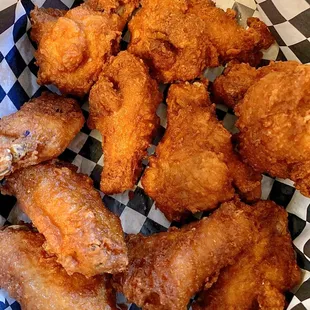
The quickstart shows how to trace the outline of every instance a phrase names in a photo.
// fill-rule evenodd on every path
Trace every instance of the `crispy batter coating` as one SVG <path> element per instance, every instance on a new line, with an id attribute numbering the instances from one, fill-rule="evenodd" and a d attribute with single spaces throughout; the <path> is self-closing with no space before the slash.
<path id="1" fill-rule="evenodd" d="M 217 281 L 210 289 L 203 292 L 197 302 L 193 306 L 193 310 L 245 310 L 264 309 L 283 310 L 285 306 L 285 301 L 284 292 L 289 290 L 299 283 L 301 274 L 296 262 L 295 255 L 292 245 L 292 241 L 287 226 L 287 212 L 281 207 L 270 201 L 261 201 L 254 205 L 251 211 L 251 216 L 256 223 L 257 227 L 257 232 L 254 236 L 253 244 L 247 248 L 245 252 L 238 257 L 235 264 L 227 267 L 222 270 Z"/>
<path id="2" fill-rule="evenodd" d="M 309 164 L 310 156 L 310 125 L 309 121 L 310 117 L 310 66 L 304 65 L 297 65 L 290 63 L 285 71 L 281 72 L 272 72 L 260 79 L 249 88 L 243 99 L 237 106 L 235 110 L 239 118 L 236 124 L 240 131 L 238 135 L 239 146 L 239 151 L 244 160 L 254 168 L 257 172 L 266 172 L 273 176 L 283 178 L 290 178 L 294 181 L 297 188 L 301 190 L 304 195 L 310 196 L 309 178 L 310 170 Z M 284 62 L 281 66 L 285 66 Z"/>
<path id="3" fill-rule="evenodd" d="M 247 62 L 255 66 L 260 60 L 262 56 L 260 50 L 269 48 L 274 42 L 274 40 L 266 25 L 257 18 L 248 18 L 247 23 L 248 27 L 247 31 L 237 23 L 235 10 L 227 9 L 227 11 L 217 8 L 212 0 L 188 0 L 190 4 L 189 9 L 189 13 L 192 13 L 198 16 L 204 21 L 205 27 L 205 34 L 216 49 L 219 56 L 219 62 L 222 64 L 234 59 L 243 62 Z"/>
<path id="4" fill-rule="evenodd" d="M 78 96 L 82 96 L 86 94 L 97 79 L 105 63 L 111 55 L 117 52 L 120 38 L 121 20 L 117 14 L 110 14 L 93 10 L 85 4 L 68 11 L 64 14 L 62 11 L 50 9 L 38 9 L 37 7 L 31 11 L 31 21 L 33 26 L 33 30 L 31 34 L 32 39 L 38 43 L 38 49 L 35 54 L 36 59 L 36 63 L 39 67 L 38 78 L 39 85 L 54 83 L 63 94 L 72 94 Z"/>
<path id="5" fill-rule="evenodd" d="M 236 256 L 252 242 L 253 224 L 244 210 L 235 206 L 233 202 L 224 204 L 209 217 L 186 226 L 180 229 L 172 228 L 167 232 L 160 233 L 145 237 L 141 235 L 131 235 L 128 240 L 129 266 L 125 273 L 113 275 L 113 286 L 125 294 L 127 298 L 145 310 L 185 310 L 190 298 L 205 285 L 207 288 L 215 280 L 221 268 L 233 263 Z"/>
<path id="6" fill-rule="evenodd" d="M 6 194 L 15 195 L 22 210 L 27 214 L 39 231 L 46 239 L 44 249 L 48 252 L 56 255 L 58 261 L 70 275 L 76 271 L 88 277 L 105 272 L 110 273 L 123 271 L 128 262 L 127 251 L 119 218 L 103 206 L 100 195 L 93 187 L 92 181 L 88 176 L 76 173 L 72 165 L 65 165 L 49 162 L 17 171 L 8 177 L 2 189 L 2 193 Z"/>
<path id="7" fill-rule="evenodd" d="M 158 121 L 156 114 L 156 110 L 162 98 L 157 85 L 156 81 L 151 79 L 147 69 L 142 60 L 127 52 L 121 52 L 117 57 L 113 58 L 100 77 L 98 82 L 94 85 L 90 93 L 89 104 L 90 102 L 90 118 L 89 122 L 91 126 L 97 128 L 103 136 L 104 166 L 101 178 L 100 188 L 105 194 L 119 193 L 132 188 L 135 184 L 141 170 L 141 161 L 147 154 L 146 149 L 150 145 L 154 131 L 157 127 Z"/>
<path id="8" fill-rule="evenodd" d="M 233 59 L 255 64 L 260 60 L 262 55 L 260 51 L 263 48 L 268 48 L 274 41 L 266 25 L 262 22 L 255 18 L 249 18 L 248 23 L 249 29 L 245 30 L 237 24 L 235 17 L 236 13 L 232 10 L 224 11 L 216 7 L 212 0 L 142 0 L 142 8 L 132 19 L 128 25 L 132 36 L 129 46 L 129 51 L 142 58 L 149 66 L 153 75 L 160 81 L 166 83 L 178 80 L 184 81 L 193 79 L 200 75 L 206 67 L 214 67 Z"/>
<path id="9" fill-rule="evenodd" d="M 223 103 L 232 108 L 243 98 L 247 91 L 251 86 L 262 78 L 266 75 L 272 72 L 288 72 L 290 71 L 299 65 L 299 63 L 294 61 L 287 61 L 285 62 L 272 62 L 267 66 L 256 69 L 245 63 L 237 64 L 233 62 L 229 63 L 223 74 L 216 79 L 213 85 L 213 94 L 215 101 L 219 103 Z"/>
<path id="10" fill-rule="evenodd" d="M 56 257 L 45 252 L 42 246 L 44 242 L 44 237 L 40 234 L 36 232 L 24 230 L 24 226 L 12 226 L 0 231 L 0 279 L 1 287 L 7 290 L 11 296 L 18 300 L 23 310 L 62 310 L 81 309 L 104 310 L 116 310 L 115 301 L 115 296 L 107 276 L 99 276 L 88 279 L 82 275 L 75 273 L 70 277 L 66 272 L 56 261 Z"/>
<path id="11" fill-rule="evenodd" d="M 179 220 L 185 213 L 214 209 L 222 202 L 230 200 L 235 194 L 234 186 L 246 200 L 254 200 L 259 198 L 261 193 L 260 175 L 241 162 L 233 150 L 231 139 L 231 135 L 215 117 L 215 108 L 211 103 L 206 87 L 203 83 L 186 83 L 172 85 L 169 90 L 167 102 L 168 106 L 168 124 L 166 132 L 156 151 L 156 156 L 150 158 L 150 166 L 142 178 L 142 183 L 146 193 L 156 201 L 156 205 L 166 216 L 170 220 Z"/>
<path id="12" fill-rule="evenodd" d="M 205 67 L 218 65 L 218 56 L 215 49 L 206 37 L 204 31 L 204 23 L 200 18 L 193 14 L 188 14 L 189 1 L 185 0 L 142 0 L 142 7 L 129 23 L 129 29 L 131 32 L 131 39 L 128 50 L 132 53 L 143 59 L 150 68 L 153 76 L 160 81 L 166 83 L 178 80 L 190 80 L 200 75 Z"/>
<path id="13" fill-rule="evenodd" d="M 123 26 L 126 26 L 125 25 L 131 16 L 133 12 L 139 5 L 140 0 L 85 0 L 85 3 L 93 9 L 95 10 L 104 11 L 108 13 L 114 13 L 118 14 L 121 18 L 123 22 Z"/>
<path id="14" fill-rule="evenodd" d="M 45 92 L 39 97 L 31 100 L 23 105 L 20 110 L 15 113 L 5 117 L 0 120 L 0 179 L 21 167 L 25 167 L 55 158 L 62 153 L 82 127 L 84 122 L 84 118 L 81 110 L 75 100 L 66 98 L 50 93 Z"/>

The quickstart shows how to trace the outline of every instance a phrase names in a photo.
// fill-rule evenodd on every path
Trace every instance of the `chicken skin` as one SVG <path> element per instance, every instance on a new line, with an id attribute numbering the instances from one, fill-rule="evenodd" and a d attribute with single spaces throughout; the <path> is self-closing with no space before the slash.
<path id="1" fill-rule="evenodd" d="M 234 108 L 238 102 L 242 100 L 246 93 L 249 88 L 263 77 L 272 72 L 289 72 L 297 67 L 300 63 L 293 61 L 287 61 L 285 62 L 272 62 L 267 66 L 256 69 L 245 63 L 241 63 L 241 64 L 233 62 L 229 63 L 223 74 L 216 79 L 212 87 L 212 93 L 216 102 L 226 104 L 229 108 Z"/>
<path id="2" fill-rule="evenodd" d="M 255 18 L 249 18 L 248 23 L 249 29 L 245 30 L 237 24 L 235 17 L 236 13 L 232 10 L 224 11 L 215 7 L 214 1 L 208 0 L 142 0 L 142 7 L 129 23 L 129 29 L 131 33 L 131 38 L 128 50 L 144 60 L 151 70 L 152 75 L 161 82 L 168 83 L 178 80 L 182 81 L 191 80 L 199 76 L 206 67 L 215 67 L 232 59 L 238 59 L 255 65 L 262 57 L 260 49 L 269 47 L 274 41 L 266 25 L 262 22 Z"/>
<path id="3" fill-rule="evenodd" d="M 90 93 L 89 101 L 90 107 L 90 116 L 89 123 L 90 127 L 99 129 L 103 137 L 104 165 L 101 180 L 100 188 L 105 194 L 119 193 L 132 188 L 135 184 L 141 170 L 141 160 L 148 155 L 146 151 L 152 140 L 153 135 L 159 122 L 156 112 L 157 107 L 161 101 L 162 97 L 159 91 L 156 81 L 150 78 L 147 67 L 144 65 L 143 61 L 125 51 L 114 57 L 101 75 L 98 82 L 94 85 Z"/>
<path id="4" fill-rule="evenodd" d="M 222 202 L 227 201 L 234 197 L 236 190 L 245 200 L 252 201 L 260 198 L 261 190 L 261 176 L 240 161 L 238 157 L 234 152 L 231 140 L 231 135 L 216 118 L 215 108 L 211 103 L 206 87 L 203 83 L 197 82 L 190 84 L 186 83 L 172 85 L 169 90 L 167 102 L 168 106 L 167 114 L 168 122 L 167 129 L 163 138 L 156 150 L 156 156 L 150 157 L 150 164 L 142 178 L 142 184 L 146 193 L 156 201 L 156 205 L 165 215 L 170 220 L 179 220 L 188 213 L 214 209 Z"/>
<path id="5" fill-rule="evenodd" d="M 125 26 L 125 25 L 131 16 L 133 12 L 139 5 L 140 0 L 85 0 L 85 3 L 93 9 L 95 10 L 102 11 L 109 13 L 114 13 L 119 15 L 122 20 L 122 27 Z"/>
<path id="6" fill-rule="evenodd" d="M 252 207 L 251 215 L 257 226 L 257 234 L 255 234 L 252 246 L 248 247 L 236 260 L 235 264 L 227 267 L 222 270 L 216 283 L 209 289 L 203 292 L 199 297 L 197 302 L 193 306 L 193 310 L 249 310 L 264 309 L 283 310 L 285 307 L 285 300 L 284 293 L 292 288 L 299 283 L 301 276 L 300 268 L 297 265 L 290 235 L 288 229 L 287 212 L 281 207 L 270 201 L 260 201 Z"/>
<path id="7" fill-rule="evenodd" d="M 84 118 L 81 110 L 78 104 L 75 100 L 66 98 L 50 93 L 45 92 L 39 97 L 31 100 L 23 105 L 19 111 L 8 116 L 3 117 L 0 121 L 0 179 L 20 168 L 32 165 L 55 158 L 61 154 L 80 130 L 84 123 Z"/>
<path id="8" fill-rule="evenodd" d="M 168 232 L 164 232 L 145 237 L 141 235 L 128 235 L 129 264 L 127 271 L 113 276 L 113 286 L 118 290 L 124 293 L 128 300 L 135 303 L 145 310 L 185 310 L 192 296 L 204 287 L 209 287 L 216 279 L 220 269 L 234 262 L 235 257 L 252 243 L 252 232 L 254 226 L 245 211 L 237 207 L 234 202 L 224 204 L 209 217 L 183 227 L 181 229 L 171 228 Z"/>
<path id="9" fill-rule="evenodd" d="M 70 277 L 66 272 L 56 261 L 56 257 L 45 252 L 42 246 L 45 240 L 43 236 L 36 232 L 28 230 L 26 226 L 12 226 L 0 231 L 0 279 L 1 287 L 7 290 L 12 297 L 16 299 L 20 303 L 23 310 L 62 310 L 81 309 L 104 310 L 116 310 L 115 296 L 106 275 L 98 276 L 88 279 L 82 275 L 75 273 Z"/>
<path id="10" fill-rule="evenodd" d="M 310 104 L 310 66 L 298 64 L 294 62 L 279 62 L 265 68 L 259 69 L 257 74 L 253 74 L 253 69 L 249 67 L 249 79 L 253 82 L 235 109 L 236 114 L 239 118 L 236 125 L 240 131 L 237 136 L 239 152 L 244 161 L 250 165 L 256 171 L 260 173 L 267 173 L 274 177 L 289 178 L 295 182 L 295 186 L 305 195 L 310 197 L 310 138 L 309 134 L 310 128 L 309 118 Z M 242 93 L 248 87 L 242 81 L 238 87 L 238 78 L 234 77 L 236 71 L 246 73 L 247 67 L 238 64 L 226 75 L 227 79 L 236 81 L 232 98 L 242 97 Z M 225 75 L 221 82 L 224 86 Z"/>
<path id="11" fill-rule="evenodd" d="M 110 14 L 93 10 L 88 6 L 84 4 L 66 12 L 52 9 L 36 8 L 31 11 L 32 32 L 31 35 L 32 39 L 38 43 L 38 49 L 35 54 L 36 62 L 39 68 L 38 77 L 38 83 L 42 85 L 51 83 L 57 86 L 62 93 L 82 96 L 89 92 L 90 88 L 96 81 L 105 63 L 111 55 L 117 52 L 121 33 L 122 22 L 120 18 L 117 14 Z"/>
<path id="12" fill-rule="evenodd" d="M 93 187 L 92 181 L 88 176 L 75 173 L 73 165 L 49 162 L 20 170 L 8 177 L 1 189 L 3 194 L 15 195 L 21 208 L 29 217 L 39 232 L 43 234 L 46 240 L 43 246 L 46 251 L 57 256 L 57 262 L 61 264 L 69 275 L 77 272 L 89 277 L 106 272 L 111 273 L 123 271 L 128 263 L 127 251 L 119 218 L 103 206 L 100 195 Z"/>

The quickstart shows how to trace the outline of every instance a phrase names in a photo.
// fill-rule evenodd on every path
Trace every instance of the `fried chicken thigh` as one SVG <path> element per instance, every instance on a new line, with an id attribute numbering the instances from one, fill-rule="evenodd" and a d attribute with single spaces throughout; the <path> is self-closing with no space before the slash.
<path id="1" fill-rule="evenodd" d="M 42 246 L 44 242 L 44 237 L 39 233 L 27 230 L 27 227 L 21 226 L 12 226 L 0 231 L 0 279 L 1 287 L 7 290 L 11 296 L 17 299 L 23 310 L 64 310 L 81 309 L 104 310 L 116 310 L 115 299 L 109 280 L 106 276 L 99 276 L 87 279 L 83 275 L 75 273 L 70 277 L 66 272 L 56 261 L 56 257 L 45 252 Z"/>
<path id="2" fill-rule="evenodd" d="M 55 158 L 62 153 L 84 124 L 84 118 L 81 110 L 75 100 L 66 98 L 50 93 L 45 92 L 39 97 L 31 100 L 23 105 L 19 111 L 8 116 L 4 117 L 0 120 L 0 179 L 20 168 L 35 164 Z"/>
<path id="3" fill-rule="evenodd" d="M 185 83 L 172 85 L 169 90 L 167 102 L 168 106 L 168 123 L 166 132 L 156 151 L 156 156 L 150 157 L 150 165 L 142 178 L 142 184 L 147 194 L 156 201 L 156 205 L 166 216 L 170 220 L 178 220 L 187 213 L 214 209 L 222 202 L 230 200 L 235 194 L 235 189 L 247 200 L 251 201 L 259 198 L 261 193 L 260 175 L 255 173 L 249 167 L 242 163 L 234 152 L 231 141 L 231 135 L 215 117 L 215 108 L 211 103 L 206 87 L 203 83 L 196 82 L 193 84 Z"/>
<path id="4" fill-rule="evenodd" d="M 29 217 L 37 228 L 47 239 L 43 246 L 46 251 L 57 256 L 57 260 L 70 275 L 77 272 L 89 277 L 106 272 L 111 273 L 123 271 L 128 263 L 127 251 L 119 218 L 103 206 L 100 195 L 93 187 L 92 181 L 88 176 L 76 173 L 72 166 L 49 162 L 20 170 L 9 176 L 1 189 L 2 193 L 16 196 L 20 207 Z"/>
<path id="5" fill-rule="evenodd" d="M 172 228 L 167 232 L 160 233 L 145 237 L 141 235 L 130 235 L 128 239 L 129 265 L 127 271 L 113 276 L 113 286 L 124 294 L 129 300 L 145 310 L 185 310 L 191 297 L 205 286 L 210 286 L 216 278 L 220 269 L 234 262 L 234 258 L 243 250 L 252 243 L 253 224 L 244 210 L 236 207 L 233 202 L 224 204 L 209 217 L 188 225 L 180 229 Z"/>
<path id="6" fill-rule="evenodd" d="M 253 84 L 247 91 L 244 97 L 234 110 L 239 118 L 236 124 L 240 131 L 238 135 L 238 146 L 241 157 L 259 173 L 266 172 L 272 176 L 292 179 L 299 190 L 306 196 L 310 196 L 310 134 L 310 125 L 309 121 L 310 115 L 310 66 L 293 63 L 278 63 L 264 69 L 270 73 L 262 74 L 263 68 L 253 80 Z"/>
<path id="7" fill-rule="evenodd" d="M 38 77 L 38 81 L 39 85 L 54 83 L 62 93 L 82 96 L 89 92 L 90 88 L 96 81 L 105 63 L 111 55 L 117 52 L 121 33 L 122 22 L 120 17 L 116 14 L 110 14 L 93 10 L 87 5 L 83 4 L 66 12 L 51 9 L 37 8 L 31 11 L 31 20 L 33 27 L 31 35 L 32 39 L 38 43 L 38 49 L 35 54 L 37 64 L 39 68 Z"/>
<path id="8" fill-rule="evenodd" d="M 241 63 L 241 64 L 233 62 L 229 63 L 223 74 L 216 79 L 212 87 L 214 98 L 216 102 L 226 104 L 229 108 L 234 108 L 237 103 L 242 100 L 248 89 L 254 84 L 262 78 L 268 74 L 272 72 L 289 72 L 295 69 L 300 63 L 293 61 L 287 61 L 285 62 L 271 62 L 270 65 L 266 66 L 256 69 L 245 63 Z"/>
<path id="9" fill-rule="evenodd" d="M 135 184 L 141 170 L 141 161 L 147 154 L 146 149 L 150 144 L 155 130 L 159 122 L 156 114 L 156 110 L 162 98 L 157 85 L 156 81 L 151 79 L 148 73 L 148 69 L 141 60 L 127 52 L 122 52 L 114 58 L 113 58 L 100 77 L 98 81 L 91 90 L 89 99 L 90 109 L 90 118 L 89 122 L 90 126 L 98 129 L 101 133 L 103 137 L 104 165 L 101 180 L 100 188 L 105 194 L 119 193 L 132 188 Z"/>
<path id="10" fill-rule="evenodd" d="M 283 310 L 285 307 L 285 301 L 284 292 L 289 290 L 299 283 L 301 274 L 296 262 L 295 255 L 292 245 L 292 241 L 287 226 L 287 212 L 281 207 L 270 201 L 261 201 L 253 206 L 250 214 L 257 226 L 257 232 L 254 236 L 253 244 L 246 249 L 236 260 L 235 264 L 227 267 L 222 270 L 216 283 L 209 289 L 203 292 L 193 306 L 193 310 L 249 310 L 264 309 Z"/>
<path id="11" fill-rule="evenodd" d="M 131 40 L 129 46 L 129 51 L 140 57 L 146 62 L 155 78 L 162 82 L 167 83 L 179 80 L 183 81 L 193 79 L 200 75 L 206 67 L 215 67 L 232 59 L 236 59 L 256 64 L 261 58 L 260 49 L 269 47 L 274 41 L 266 25 L 254 17 L 248 20 L 249 29 L 245 30 L 236 23 L 234 10 L 224 11 L 216 7 L 212 0 L 142 0 L 142 8 L 132 19 L 128 25 L 131 32 Z"/>

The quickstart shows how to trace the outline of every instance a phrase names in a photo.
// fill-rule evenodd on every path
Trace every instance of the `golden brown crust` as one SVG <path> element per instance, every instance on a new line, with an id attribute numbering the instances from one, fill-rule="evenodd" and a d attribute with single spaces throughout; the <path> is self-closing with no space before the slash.
<path id="1" fill-rule="evenodd" d="M 228 64 L 228 65 L 223 74 L 216 79 L 213 85 L 212 92 L 214 96 L 215 101 L 219 103 L 223 103 L 232 108 L 234 108 L 237 103 L 242 100 L 248 89 L 254 84 L 262 78 L 268 74 L 272 72 L 283 72 L 290 71 L 300 64 L 294 61 L 288 61 L 286 62 L 271 62 L 270 65 L 262 67 L 257 70 L 249 65 L 244 63 L 238 64 L 232 62 Z"/>
<path id="2" fill-rule="evenodd" d="M 250 215 L 257 227 L 257 231 L 252 246 L 249 246 L 236 260 L 235 264 L 227 267 L 222 270 L 216 283 L 209 289 L 205 291 L 200 295 L 198 300 L 193 306 L 193 310 L 242 310 L 265 309 L 283 310 L 285 305 L 284 293 L 292 288 L 299 283 L 301 274 L 299 267 L 297 265 L 290 235 L 287 226 L 287 212 L 281 207 L 270 201 L 260 201 L 251 208 Z"/>
<path id="3" fill-rule="evenodd" d="M 131 16 L 133 12 L 139 5 L 140 0 L 85 0 L 85 3 L 93 9 L 95 10 L 104 11 L 108 13 L 114 13 L 119 15 L 123 22 L 122 23 L 124 27 L 126 23 L 127 23 Z"/>
<path id="4" fill-rule="evenodd" d="M 4 117 L 0 120 L 0 179 L 17 169 L 55 158 L 62 153 L 82 127 L 84 122 L 84 118 L 78 103 L 74 100 L 46 92 L 39 97 L 31 100 L 23 105 L 19 111 L 8 116 Z"/>
<path id="5" fill-rule="evenodd" d="M 105 272 L 111 273 L 123 271 L 128 262 L 127 251 L 119 218 L 103 206 L 100 195 L 93 187 L 92 180 L 86 175 L 78 174 L 69 166 L 50 162 L 45 164 L 30 167 L 16 172 L 8 177 L 1 191 L 6 194 L 15 195 L 22 210 L 27 214 L 39 231 L 47 239 L 44 245 L 45 251 L 57 255 L 57 260 L 71 276 L 76 271 L 88 277 Z"/>
<path id="6" fill-rule="evenodd" d="M 215 7 L 214 1 L 209 0 L 143 0 L 141 9 L 128 24 L 132 35 L 129 47 L 129 51 L 144 59 L 149 66 L 156 79 L 166 83 L 178 80 L 184 81 L 193 79 L 200 75 L 205 67 L 214 67 L 233 59 L 257 65 L 262 56 L 261 49 L 269 47 L 274 41 L 266 25 L 256 18 L 249 18 L 248 23 L 249 28 L 246 30 L 237 24 L 235 17 L 236 13 L 230 9 L 225 12 L 221 9 Z"/>
<path id="7" fill-rule="evenodd" d="M 39 67 L 38 78 L 38 83 L 42 85 L 52 83 L 56 85 L 62 93 L 82 96 L 86 94 L 97 79 L 102 69 L 104 64 L 112 54 L 118 50 L 117 46 L 120 39 L 121 21 L 119 15 L 99 12 L 92 10 L 88 5 L 82 5 L 68 11 L 62 16 L 57 16 L 44 9 L 35 8 L 31 13 L 31 20 L 34 27 L 32 34 L 32 38 L 38 42 L 38 49 L 35 54 L 36 62 Z"/>
<path id="8" fill-rule="evenodd" d="M 244 98 L 237 106 L 235 110 L 238 117 L 237 126 L 240 130 L 238 137 L 240 153 L 244 160 L 248 163 L 258 172 L 266 172 L 273 176 L 284 178 L 292 178 L 298 185 L 304 194 L 309 195 L 307 182 L 308 166 L 310 155 L 309 130 L 310 74 L 310 66 L 290 64 L 286 70 L 271 72 L 260 79 L 249 88 Z M 285 62 L 280 65 L 285 67 Z"/>
<path id="9" fill-rule="evenodd" d="M 104 276 L 99 276 L 88 279 L 81 275 L 76 273 L 69 277 L 66 272 L 56 261 L 56 257 L 45 252 L 42 246 L 44 242 L 44 237 L 40 234 L 35 232 L 24 230 L 22 226 L 18 229 L 7 228 L 4 230 L 0 231 L 0 279 L 1 287 L 7 290 L 12 297 L 16 299 L 20 303 L 23 310 L 61 310 L 82 309 L 105 310 L 116 310 L 115 299 L 115 295 L 110 285 L 108 277 Z"/>
<path id="10" fill-rule="evenodd" d="M 128 270 L 121 274 L 113 276 L 113 285 L 124 294 L 131 301 L 146 310 L 185 310 L 190 298 L 205 285 L 211 285 L 221 268 L 233 263 L 235 257 L 252 242 L 253 224 L 244 210 L 238 207 L 231 201 L 223 205 L 209 217 L 179 229 L 173 228 L 166 232 L 160 233 L 147 237 L 136 235 L 129 236 L 128 242 L 129 260 Z"/>
<path id="11" fill-rule="evenodd" d="M 98 82 L 94 85 L 90 93 L 90 118 L 89 123 L 100 131 L 103 137 L 104 166 L 101 178 L 100 188 L 105 194 L 118 193 L 133 188 L 137 180 L 141 167 L 141 161 L 147 154 L 146 149 L 150 145 L 154 131 L 158 124 L 158 118 L 156 115 L 156 110 L 161 100 L 161 96 L 156 82 L 150 78 L 147 68 L 141 60 L 127 52 L 122 52 L 117 56 L 112 58 L 109 64 L 101 75 Z"/>
<path id="12" fill-rule="evenodd" d="M 260 198 L 260 184 L 261 176 L 242 163 L 234 152 L 230 141 L 231 135 L 216 118 L 215 110 L 210 101 L 206 86 L 202 83 L 195 82 L 194 84 L 184 83 L 172 85 L 169 90 L 167 102 L 168 106 L 168 123 L 166 132 L 156 151 L 156 156 L 150 158 L 150 165 L 142 178 L 142 184 L 147 194 L 156 201 L 156 205 L 166 216 L 170 220 L 178 220 L 186 213 L 214 209 L 222 202 L 230 200 L 235 194 L 234 185 L 242 195 L 250 200 Z"/>

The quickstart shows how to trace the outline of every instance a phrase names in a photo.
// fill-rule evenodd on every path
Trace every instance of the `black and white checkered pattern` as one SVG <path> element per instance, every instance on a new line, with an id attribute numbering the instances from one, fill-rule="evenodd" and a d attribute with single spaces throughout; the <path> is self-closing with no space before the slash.
<path id="1" fill-rule="evenodd" d="M 36 82 L 36 76 L 38 68 L 34 65 L 34 46 L 29 37 L 29 31 L 30 27 L 29 14 L 34 5 L 64 9 L 80 4 L 83 0 L 19 0 L 1 0 L 0 5 L 0 117 L 13 113 L 25 102 L 30 98 L 38 96 L 47 87 L 39 87 Z M 310 49 L 301 56 L 304 45 L 296 46 L 305 39 L 298 42 L 286 38 L 283 32 L 288 23 L 300 31 L 304 37 L 309 36 L 310 27 L 307 3 L 302 0 L 273 0 L 259 1 L 259 13 L 254 0 L 217 0 L 217 5 L 225 9 L 229 6 L 237 11 L 238 20 L 241 25 L 245 26 L 247 17 L 256 16 L 268 17 L 267 22 L 271 29 L 278 32 L 276 37 L 281 48 L 276 44 L 263 54 L 265 60 L 284 59 L 284 55 L 292 59 L 300 58 L 301 62 L 309 62 Z M 303 284 L 292 293 L 288 294 L 289 309 L 310 309 L 310 199 L 304 197 L 295 189 L 290 181 L 270 178 L 264 175 L 262 199 L 271 199 L 286 208 L 289 213 L 289 225 L 297 255 L 299 265 L 303 271 Z M 142 233 L 146 235 L 166 230 L 171 224 L 160 211 L 156 209 L 154 201 L 144 193 L 142 186 L 139 181 L 134 189 L 121 194 L 110 196 L 101 193 L 102 200 L 109 209 L 120 217 L 124 231 L 128 233 Z M 85 126 L 59 158 L 73 163 L 79 167 L 80 172 L 90 175 L 98 189 L 104 160 L 101 148 L 101 134 L 95 130 L 90 130 Z M 0 225 L 30 220 L 19 209 L 14 197 L 0 195 Z M 235 133 L 234 123 L 236 119 L 231 110 L 224 106 L 218 104 L 216 112 L 219 120 L 223 121 L 225 127 Z M 161 119 L 161 125 L 158 130 L 156 137 L 148 150 L 151 155 L 154 151 L 156 146 L 164 134 L 166 125 L 166 103 L 161 103 L 157 111 Z M 0 290 L 0 310 L 20 309 L 18 303 L 11 299 L 4 290 Z M 305 12 L 300 15 L 301 11 L 286 11 L 278 7 L 279 3 L 305 3 L 300 8 Z M 207 69 L 205 75 L 211 82 L 222 72 L 223 68 Z M 129 35 L 125 34 L 121 43 L 121 48 L 125 50 Z M 88 118 L 88 104 L 84 103 L 82 107 L 84 115 Z M 140 309 L 134 305 L 128 305 L 128 309 L 133 310 Z M 287 52 L 287 47 L 294 52 L 295 58 Z M 50 90 L 58 92 L 53 86 L 47 86 Z M 162 86 L 162 90 L 165 95 L 167 87 Z M 123 297 L 119 296 L 120 303 L 124 302 Z M 279 13 L 273 14 L 275 7 Z M 145 160 L 144 167 L 148 166 Z"/>

